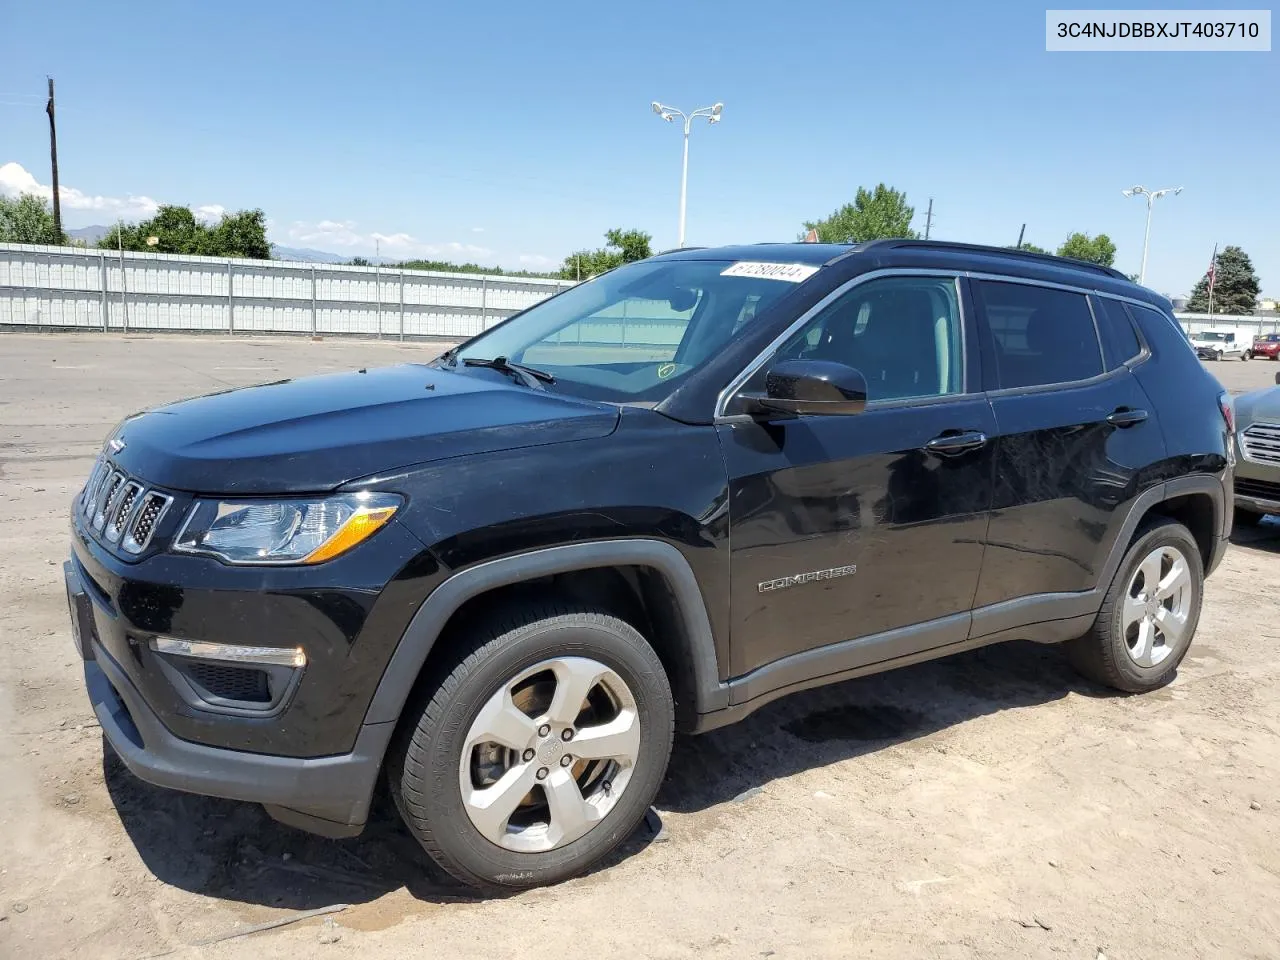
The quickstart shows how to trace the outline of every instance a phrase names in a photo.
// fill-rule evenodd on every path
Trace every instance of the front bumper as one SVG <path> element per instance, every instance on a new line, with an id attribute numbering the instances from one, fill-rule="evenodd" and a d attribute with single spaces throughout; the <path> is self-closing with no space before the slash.
<path id="1" fill-rule="evenodd" d="M 226 566 L 213 559 L 158 552 L 133 563 L 116 556 L 86 532 L 76 516 L 72 523 L 71 565 L 89 599 L 85 607 L 96 641 L 112 658 L 165 729 L 180 740 L 233 751 L 300 758 L 322 757 L 353 752 L 374 690 L 412 614 L 427 591 L 421 564 L 411 563 L 423 550 L 420 542 L 394 521 L 356 550 L 316 567 L 255 568 Z M 274 688 L 269 710 L 239 711 L 215 708 L 210 697 L 201 702 L 173 676 L 172 664 L 150 647 L 157 636 L 192 641 L 302 648 L 307 666 L 276 707 Z"/>
<path id="2" fill-rule="evenodd" d="M 1248 511 L 1267 514 L 1280 514 L 1280 468 L 1259 463 L 1244 456 L 1244 452 L 1237 435 L 1235 439 L 1237 459 L 1234 474 L 1234 505 Z"/>
<path id="3" fill-rule="evenodd" d="M 91 704 L 106 738 L 128 769 L 141 779 L 158 786 L 211 796 L 264 804 L 271 815 L 282 822 L 328 836 L 350 836 L 358 833 L 367 819 L 373 788 L 394 723 L 364 725 L 351 752 L 333 756 L 304 758 L 267 755 L 214 747 L 181 739 L 167 729 L 113 656 L 99 643 L 91 611 L 92 601 L 72 561 L 63 566 L 76 644 L 84 660 L 84 677 Z"/>

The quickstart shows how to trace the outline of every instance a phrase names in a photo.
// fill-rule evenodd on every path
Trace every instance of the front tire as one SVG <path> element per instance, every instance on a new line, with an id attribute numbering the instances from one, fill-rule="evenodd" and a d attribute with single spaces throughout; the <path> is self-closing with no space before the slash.
<path id="1" fill-rule="evenodd" d="M 441 867 L 463 883 L 491 892 L 505 892 L 564 881 L 589 869 L 632 833 L 652 803 L 665 773 L 673 739 L 674 705 L 668 680 L 657 654 L 631 625 L 606 613 L 553 603 L 518 606 L 478 624 L 452 668 L 430 689 L 414 725 L 401 736 L 388 768 L 392 794 L 407 828 Z"/>
<path id="2" fill-rule="evenodd" d="M 1067 654 L 1078 671 L 1093 681 L 1129 693 L 1143 693 L 1163 686 L 1172 680 L 1193 639 L 1201 608 L 1204 574 L 1200 548 L 1186 527 L 1168 518 L 1156 518 L 1146 524 L 1125 555 L 1108 590 L 1094 624 L 1087 634 L 1067 643 Z"/>

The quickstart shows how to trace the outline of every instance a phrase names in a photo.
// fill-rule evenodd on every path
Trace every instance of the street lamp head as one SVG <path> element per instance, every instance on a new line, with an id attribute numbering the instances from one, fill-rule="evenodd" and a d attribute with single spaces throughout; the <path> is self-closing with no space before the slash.
<path id="1" fill-rule="evenodd" d="M 1136 185 L 1132 187 L 1124 190 L 1122 192 L 1126 197 L 1130 197 L 1138 195 L 1142 195 L 1147 193 L 1146 189 L 1140 185 Z"/>
<path id="2" fill-rule="evenodd" d="M 660 116 L 664 115 L 664 109 L 663 105 L 656 101 L 651 102 L 651 107 L 654 113 Z"/>

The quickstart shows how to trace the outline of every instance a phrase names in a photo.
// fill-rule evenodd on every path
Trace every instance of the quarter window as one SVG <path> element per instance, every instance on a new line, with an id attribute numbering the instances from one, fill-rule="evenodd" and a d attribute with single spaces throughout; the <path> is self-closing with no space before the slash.
<path id="1" fill-rule="evenodd" d="M 838 362 L 859 370 L 867 380 L 869 402 L 955 394 L 963 391 L 963 360 L 962 329 L 956 283 L 952 277 L 899 277 L 880 278 L 857 286 L 827 306 L 778 350 L 778 359 L 820 359 Z"/>
<path id="2" fill-rule="evenodd" d="M 1026 387 L 1077 381 L 1100 375 L 1103 371 L 1099 341 L 1086 295 L 1070 291 L 1035 285 L 982 280 L 974 284 L 984 308 L 993 343 L 1000 388 Z"/>
<path id="3" fill-rule="evenodd" d="M 1101 296 L 1098 301 L 1101 305 L 1098 323 L 1107 369 L 1115 369 L 1140 354 L 1142 348 L 1133 327 L 1133 323 L 1125 306 L 1122 302 Z"/>

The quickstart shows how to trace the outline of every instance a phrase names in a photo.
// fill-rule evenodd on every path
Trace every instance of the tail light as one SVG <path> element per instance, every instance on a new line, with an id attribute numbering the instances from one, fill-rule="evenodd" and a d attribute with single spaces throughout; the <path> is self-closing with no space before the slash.
<path id="1" fill-rule="evenodd" d="M 1229 434 L 1234 434 L 1235 430 L 1234 419 L 1234 410 L 1232 400 L 1228 393 L 1222 392 L 1217 397 L 1219 408 Z"/>

